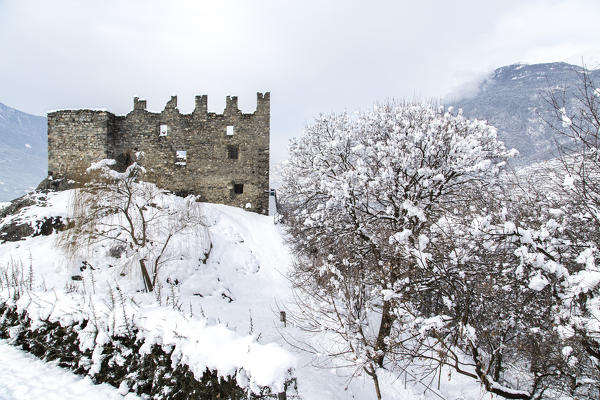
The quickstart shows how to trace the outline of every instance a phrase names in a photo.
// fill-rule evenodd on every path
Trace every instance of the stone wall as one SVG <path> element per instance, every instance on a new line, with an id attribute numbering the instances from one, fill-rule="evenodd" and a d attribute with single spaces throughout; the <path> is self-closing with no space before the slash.
<path id="1" fill-rule="evenodd" d="M 104 111 L 82 110 L 69 110 L 48 113 L 48 168 L 54 176 L 68 176 L 73 179 L 80 180 L 91 163 L 100 159 L 107 158 L 110 152 L 108 141 L 109 121 L 113 118 L 112 114 Z"/>
<path id="2" fill-rule="evenodd" d="M 79 110 L 59 111 L 48 114 L 49 153 L 49 173 L 77 180 L 81 178 L 90 164 L 103 158 L 115 158 L 125 165 L 136 159 L 137 153 L 140 163 L 148 170 L 145 179 L 173 192 L 183 194 L 196 194 L 203 201 L 246 207 L 256 212 L 268 213 L 270 106 L 270 93 L 257 93 L 257 110 L 251 114 L 244 114 L 237 107 L 237 97 L 227 97 L 226 107 L 223 114 L 208 113 L 207 108 L 207 96 L 196 96 L 196 109 L 190 114 L 181 114 L 177 108 L 177 98 L 173 96 L 161 113 L 147 112 L 145 101 L 134 97 L 134 109 L 125 116 L 117 116 L 104 111 Z"/>

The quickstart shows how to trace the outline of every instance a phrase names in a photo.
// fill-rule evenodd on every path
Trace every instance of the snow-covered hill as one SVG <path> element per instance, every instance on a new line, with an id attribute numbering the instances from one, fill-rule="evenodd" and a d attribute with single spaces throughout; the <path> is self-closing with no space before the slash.
<path id="1" fill-rule="evenodd" d="M 327 345 L 327 336 L 312 332 L 302 332 L 289 324 L 285 327 L 280 320 L 280 310 L 294 310 L 293 296 L 287 276 L 293 260 L 284 241 L 285 233 L 281 225 L 276 225 L 273 218 L 222 205 L 192 203 L 200 211 L 204 225 L 175 237 L 167 262 L 161 268 L 158 289 L 153 295 L 141 292 L 143 284 L 135 265 L 126 266 L 127 251 L 119 252 L 108 242 L 97 242 L 75 257 L 67 255 L 62 239 L 67 231 L 44 230 L 38 222 L 58 217 L 64 222 L 70 217 L 76 189 L 62 192 L 30 194 L 17 210 L 16 204 L 0 206 L 0 231 L 9 225 L 29 224 L 33 230 L 21 240 L 0 243 L 0 271 L 20 271 L 33 289 L 19 304 L 37 318 L 60 321 L 77 319 L 79 314 L 90 308 L 106 323 L 108 335 L 112 332 L 115 316 L 126 315 L 154 341 L 175 346 L 188 364 L 220 369 L 225 373 L 235 373 L 235 364 L 264 384 L 274 383 L 291 364 L 296 365 L 291 374 L 297 379 L 298 393 L 304 400 L 331 399 L 371 399 L 374 395 L 372 382 L 365 378 L 348 379 L 353 371 L 289 345 L 293 343 L 305 348 Z M 480 386 L 444 370 L 440 390 L 429 380 L 419 381 L 410 373 L 400 379 L 391 375 L 382 377 L 382 391 L 386 399 L 448 398 L 483 399 Z M 110 310 L 111 292 L 117 287 L 132 300 L 127 309 Z M 177 204 L 185 200 L 172 195 L 167 195 L 164 201 Z"/>
<path id="2" fill-rule="evenodd" d="M 7 201 L 23 195 L 39 184 L 47 175 L 47 123 L 45 117 L 31 115 L 17 110 L 0 103 L 0 201 Z"/>
<path id="3" fill-rule="evenodd" d="M 477 85 L 478 90 L 464 98 L 450 97 L 449 102 L 463 109 L 464 114 L 470 118 L 485 119 L 499 130 L 499 138 L 504 141 L 507 147 L 519 149 L 520 155 L 514 162 L 519 165 L 525 165 L 537 161 L 552 158 L 554 153 L 556 136 L 543 120 L 552 121 L 555 117 L 550 113 L 548 105 L 544 101 L 542 95 L 550 89 L 566 89 L 569 96 L 574 96 L 581 84 L 580 77 L 576 72 L 581 71 L 581 67 L 561 62 L 539 64 L 515 64 L 499 68 Z M 590 76 L 595 82 L 600 82 L 600 70 L 590 71 Z"/>

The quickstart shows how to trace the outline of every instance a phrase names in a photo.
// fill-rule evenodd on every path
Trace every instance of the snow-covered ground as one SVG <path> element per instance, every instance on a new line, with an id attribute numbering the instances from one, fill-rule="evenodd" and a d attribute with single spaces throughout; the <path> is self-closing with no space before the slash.
<path id="1" fill-rule="evenodd" d="M 203 234 L 188 233 L 186 237 L 178 237 L 161 272 L 163 308 L 150 317 L 145 306 L 152 307 L 153 296 L 137 292 L 143 285 L 136 268 L 120 266 L 125 256 L 110 256 L 110 246 L 104 243 L 94 244 L 86 252 L 69 258 L 57 241 L 63 233 L 28 238 L 24 241 L 0 243 L 0 269 L 22 264 L 26 274 L 30 264 L 34 275 L 34 285 L 58 292 L 95 292 L 102 303 L 102 294 L 118 286 L 131 296 L 140 307 L 138 313 L 147 323 L 149 331 L 158 327 L 179 337 L 184 325 L 223 329 L 231 338 L 263 345 L 262 349 L 276 350 L 259 360 L 239 356 L 246 370 L 264 365 L 269 376 L 263 377 L 265 382 L 277 375 L 277 370 L 291 363 L 295 365 L 293 375 L 297 378 L 298 392 L 304 400 L 373 399 L 374 395 L 373 382 L 359 377 L 349 380 L 352 371 L 335 365 L 315 355 L 299 351 L 289 346 L 288 341 L 298 339 L 323 345 L 324 337 L 313 334 L 307 336 L 292 326 L 283 327 L 279 319 L 280 310 L 293 307 L 293 298 L 287 274 L 292 264 L 292 258 L 285 244 L 283 226 L 274 224 L 274 216 L 263 216 L 232 207 L 195 202 L 201 210 L 207 231 Z M 385 399 L 485 399 L 479 384 L 443 370 L 439 392 L 436 383 L 417 382 L 410 377 L 383 377 L 382 388 Z M 46 216 L 68 216 L 74 191 L 47 194 L 46 207 L 32 206 L 22 210 L 20 220 L 34 220 Z M 166 298 L 173 295 L 189 322 L 173 327 Z M 22 372 L 0 369 L 26 390 L 28 380 L 36 378 Z M 11 363 L 11 357 L 17 356 L 3 350 L 9 345 L 3 343 L 0 352 L 0 363 Z M 181 348 L 196 354 L 183 354 L 192 360 L 204 349 L 185 347 L 183 342 Z M 224 341 L 212 346 L 215 353 L 222 352 L 229 347 Z M 81 270 L 83 260 L 95 268 Z M 83 281 L 72 281 L 71 276 L 81 274 Z M 52 398 L 47 395 L 14 398 Z M 167 278 L 178 285 L 171 286 L 165 282 Z M 207 248 L 207 236 L 213 245 Z M 73 392 L 79 390 L 74 382 Z M 0 376 L 0 383 L 7 378 Z"/>
<path id="2" fill-rule="evenodd" d="M 107 384 L 96 385 L 92 383 L 91 379 L 75 375 L 69 371 L 59 367 L 52 363 L 44 362 L 31 355 L 19 350 L 5 341 L 0 339 L 0 400 L 30 400 L 34 399 L 57 400 L 111 400 L 121 399 L 134 400 L 140 398 L 132 394 L 122 396 L 117 389 Z"/>

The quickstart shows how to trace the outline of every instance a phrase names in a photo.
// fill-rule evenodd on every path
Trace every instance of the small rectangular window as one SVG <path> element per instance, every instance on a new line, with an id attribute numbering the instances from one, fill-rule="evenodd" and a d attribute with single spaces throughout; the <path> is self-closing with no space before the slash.
<path id="1" fill-rule="evenodd" d="M 177 150 L 176 153 L 176 161 L 175 163 L 176 165 L 185 166 L 187 162 L 187 151 L 183 150 Z"/>
<path id="2" fill-rule="evenodd" d="M 229 136 L 233 136 L 234 134 L 234 126 L 232 125 L 228 125 L 227 128 L 226 134 Z"/>
<path id="3" fill-rule="evenodd" d="M 238 154 L 239 146 L 237 145 L 230 145 L 227 147 L 228 151 L 228 158 L 231 159 L 238 159 Z"/>
<path id="4" fill-rule="evenodd" d="M 237 194 L 242 194 L 243 192 L 243 184 L 234 184 L 234 193 Z"/>
<path id="5" fill-rule="evenodd" d="M 161 124 L 160 127 L 160 131 L 159 136 L 167 136 L 168 134 L 168 125 L 164 124 Z"/>

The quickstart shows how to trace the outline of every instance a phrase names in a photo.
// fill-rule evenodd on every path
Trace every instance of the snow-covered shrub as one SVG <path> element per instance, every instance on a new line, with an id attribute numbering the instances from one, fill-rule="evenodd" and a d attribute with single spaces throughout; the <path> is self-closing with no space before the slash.
<path id="1" fill-rule="evenodd" d="M 0 304 L 0 337 L 9 339 L 15 344 L 43 359 L 58 361 L 59 365 L 89 376 L 97 383 L 104 382 L 158 399 L 219 398 L 229 399 L 250 398 L 269 398 L 294 387 L 289 372 L 293 365 L 291 355 L 275 344 L 258 344 L 254 335 L 240 336 L 222 325 L 209 326 L 204 318 L 187 317 L 176 311 L 159 307 L 147 295 L 139 297 L 136 302 L 124 297 L 117 291 L 108 299 L 98 295 L 87 298 L 76 293 L 64 294 L 57 292 L 29 292 L 18 300 L 3 300 Z"/>
<path id="2" fill-rule="evenodd" d="M 4 292 L 4 296 L 15 301 L 21 298 L 23 294 L 32 289 L 33 276 L 33 272 L 31 264 L 27 270 L 26 269 L 21 261 L 12 260 L 5 266 L 0 268 L 0 290 Z"/>
<path id="3" fill-rule="evenodd" d="M 550 222 L 544 227 L 536 221 L 537 207 L 514 188 L 504 186 L 505 193 L 497 187 L 478 192 L 478 196 L 472 196 L 470 208 L 446 214 L 433 225 L 429 235 L 430 241 L 428 267 L 420 269 L 420 280 L 432 282 L 426 285 L 426 292 L 430 298 L 418 312 L 442 317 L 438 324 L 424 328 L 424 320 L 416 320 L 414 324 L 405 326 L 406 332 L 421 338 L 417 346 L 406 346 L 402 355 L 407 358 L 429 357 L 440 364 L 449 364 L 462 374 L 479 380 L 488 391 L 509 398 L 525 399 L 570 396 L 576 397 L 587 391 L 578 389 L 577 378 L 583 376 L 581 365 L 573 364 L 573 358 L 579 357 L 581 349 L 575 346 L 570 358 L 563 356 L 561 349 L 574 344 L 563 338 L 556 329 L 556 289 L 561 286 L 559 278 L 565 271 L 564 267 L 556 262 L 558 255 L 554 246 L 547 246 L 554 240 L 557 226 Z M 542 265 L 548 267 L 544 273 Z"/>

